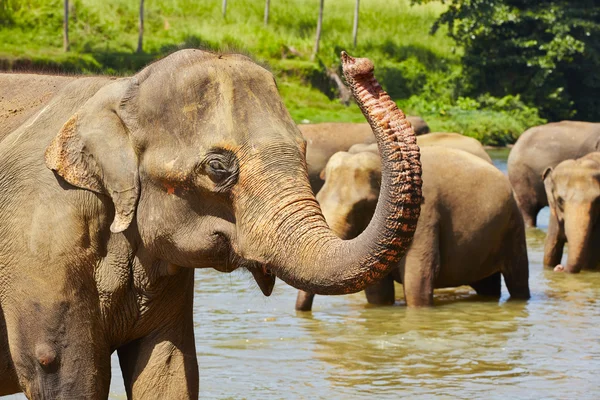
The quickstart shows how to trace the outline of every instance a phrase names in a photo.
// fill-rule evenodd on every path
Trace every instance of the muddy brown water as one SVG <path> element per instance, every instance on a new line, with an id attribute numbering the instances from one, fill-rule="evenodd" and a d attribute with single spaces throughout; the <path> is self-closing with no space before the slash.
<path id="1" fill-rule="evenodd" d="M 295 313 L 294 308 L 296 290 L 279 281 L 271 297 L 265 299 L 248 273 L 235 272 L 229 275 L 207 270 L 196 271 L 195 330 L 200 369 L 200 399 L 396 399 L 403 395 L 413 399 L 447 398 L 452 399 L 541 399 L 600 399 L 600 272 L 586 272 L 576 275 L 554 273 L 542 267 L 543 247 L 548 214 L 546 208 L 539 216 L 540 228 L 527 231 L 532 299 L 526 302 L 510 302 L 505 287 L 500 301 L 481 301 L 470 287 L 435 291 L 436 308 L 408 310 L 403 303 L 401 285 L 397 286 L 397 304 L 392 307 L 377 308 L 368 306 L 362 293 L 348 296 L 316 297 L 313 313 Z M 113 377 L 110 398 L 123 399 L 125 395 L 117 360 L 113 355 Z M 490 150 L 490 154 L 498 167 L 506 172 L 507 150 Z"/>

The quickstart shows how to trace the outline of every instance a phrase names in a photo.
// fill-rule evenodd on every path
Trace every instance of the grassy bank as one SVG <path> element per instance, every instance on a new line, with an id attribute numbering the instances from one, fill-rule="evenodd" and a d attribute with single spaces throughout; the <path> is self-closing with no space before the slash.
<path id="1" fill-rule="evenodd" d="M 7 0 L 8 8 L 4 15 L 0 32 L 0 68 L 91 73 L 126 74 L 136 71 L 149 62 L 180 48 L 192 47 L 245 52 L 270 68 L 276 76 L 286 104 L 296 121 L 363 121 L 356 105 L 344 106 L 336 99 L 334 84 L 327 78 L 326 69 L 338 66 L 339 52 L 344 48 L 351 53 L 371 58 L 376 64 L 376 74 L 384 87 L 407 112 L 424 116 L 434 130 L 454 130 L 495 142 L 514 137 L 528 126 L 521 116 L 516 119 L 497 110 L 471 108 L 462 113 L 457 101 L 455 77 L 459 76 L 461 49 L 457 49 L 443 31 L 431 36 L 429 30 L 433 22 L 443 10 L 443 5 L 435 3 L 419 6 L 410 6 L 409 0 L 372 0 L 362 3 L 357 47 L 352 49 L 352 24 L 354 0 L 325 1 L 323 32 L 320 54 L 314 62 L 310 61 L 314 40 L 319 0 L 272 1 L 269 26 L 263 24 L 264 0 L 230 0 L 225 19 L 221 13 L 221 1 L 171 0 L 157 0 L 146 3 L 146 23 L 143 54 L 136 54 L 138 2 L 129 0 L 72 0 L 70 24 L 71 52 L 62 52 L 62 0 Z M 482 132 L 482 129 L 493 129 L 499 132 Z M 441 104 L 431 106 L 434 101 Z"/>

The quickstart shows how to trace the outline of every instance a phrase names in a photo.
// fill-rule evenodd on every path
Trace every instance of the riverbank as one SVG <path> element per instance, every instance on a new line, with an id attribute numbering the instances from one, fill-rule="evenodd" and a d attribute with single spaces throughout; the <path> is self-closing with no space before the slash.
<path id="1" fill-rule="evenodd" d="M 337 86 L 331 78 L 331 72 L 339 72 L 339 54 L 342 49 L 374 60 L 378 80 L 406 113 L 424 116 L 434 131 L 460 132 L 491 145 L 511 143 L 528 127 L 542 123 L 536 110 L 527 107 L 517 98 L 510 97 L 501 99 L 485 96 L 475 99 L 457 97 L 457 83 L 461 73 L 460 59 L 462 52 L 441 28 L 434 36 L 429 34 L 432 25 L 447 6 L 436 2 L 412 6 L 410 0 L 393 0 L 393 23 L 382 22 L 390 18 L 390 0 L 373 0 L 361 6 L 357 46 L 352 45 L 352 24 L 354 0 L 325 1 L 322 38 L 318 55 L 312 60 L 318 10 L 318 1 L 293 0 L 271 3 L 268 25 L 263 24 L 264 2 L 241 0 L 230 2 L 224 18 L 220 2 L 205 2 L 158 0 L 146 4 L 143 52 L 136 52 L 138 31 L 138 3 L 127 0 L 79 0 L 71 2 L 69 18 L 71 50 L 67 52 L 62 51 L 62 0 L 13 0 L 0 9 L 0 69 L 51 73 L 131 75 L 151 62 L 179 49 L 192 47 L 216 51 L 233 51 L 248 54 L 273 72 L 287 108 L 296 122 L 360 122 L 365 120 L 356 104 L 346 105 L 339 101 Z"/>

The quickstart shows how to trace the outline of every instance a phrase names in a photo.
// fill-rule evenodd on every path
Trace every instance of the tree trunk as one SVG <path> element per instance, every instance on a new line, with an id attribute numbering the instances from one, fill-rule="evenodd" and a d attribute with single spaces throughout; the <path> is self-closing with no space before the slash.
<path id="1" fill-rule="evenodd" d="M 267 26 L 268 24 L 269 18 L 270 0 L 266 0 L 265 6 L 264 17 L 264 25 Z"/>
<path id="2" fill-rule="evenodd" d="M 65 52 L 68 52 L 70 49 L 69 37 L 68 26 L 69 4 L 69 0 L 64 0 L 64 9 L 63 30 L 63 48 Z"/>
<path id="3" fill-rule="evenodd" d="M 223 0 L 222 5 L 222 12 L 223 18 L 226 18 L 227 2 L 227 0 Z"/>
<path id="4" fill-rule="evenodd" d="M 320 0 L 319 15 L 317 26 L 316 38 L 313 53 L 311 56 L 311 61 L 314 61 L 318 53 L 321 35 L 322 26 L 323 12 L 324 4 L 324 0 Z"/>
<path id="5" fill-rule="evenodd" d="M 142 53 L 143 51 L 143 43 L 144 21 L 144 0 L 140 0 L 139 19 L 139 33 L 138 40 L 137 53 Z"/>
<path id="6" fill-rule="evenodd" d="M 327 75 L 331 80 L 337 88 L 340 101 L 346 106 L 350 105 L 350 102 L 352 95 L 350 91 L 343 82 L 341 78 L 334 69 L 329 69 L 328 67 L 327 71 Z"/>
<path id="7" fill-rule="evenodd" d="M 359 19 L 359 0 L 356 0 L 355 7 L 354 17 L 353 30 L 353 48 L 356 48 L 357 42 L 357 38 Z"/>

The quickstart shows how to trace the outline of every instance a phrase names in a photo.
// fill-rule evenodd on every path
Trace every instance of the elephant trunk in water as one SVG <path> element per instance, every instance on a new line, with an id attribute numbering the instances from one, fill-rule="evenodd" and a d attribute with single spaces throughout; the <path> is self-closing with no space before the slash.
<path id="1" fill-rule="evenodd" d="M 582 268 L 590 267 L 590 247 L 592 244 L 591 236 L 594 228 L 594 224 L 592 218 L 592 206 L 588 203 L 583 204 L 567 204 L 565 211 L 565 233 L 569 246 L 566 269 L 568 272 L 575 273 L 580 272 Z"/>
<path id="2" fill-rule="evenodd" d="M 419 150 L 413 130 L 403 113 L 373 77 L 373 64 L 367 59 L 355 59 L 342 52 L 343 71 L 358 104 L 373 129 L 382 158 L 382 182 L 379 200 L 372 221 L 362 234 L 352 240 L 344 241 L 338 238 L 327 225 L 308 182 L 305 164 L 296 162 L 301 155 L 295 146 L 273 148 L 266 151 L 268 143 L 259 151 L 249 147 L 241 151 L 240 191 L 236 193 L 236 213 L 242 221 L 237 225 L 245 228 L 239 234 L 242 248 L 259 249 L 259 254 L 243 256 L 263 264 L 262 271 L 266 277 L 271 271 L 282 280 L 299 289 L 317 294 L 333 295 L 357 292 L 383 278 L 407 251 L 415 231 L 420 211 L 421 195 L 421 167 Z M 251 176 L 259 182 L 261 176 L 276 176 L 274 181 L 262 180 L 261 187 L 244 185 L 244 176 Z M 279 157 L 267 157 L 276 151 Z"/>

